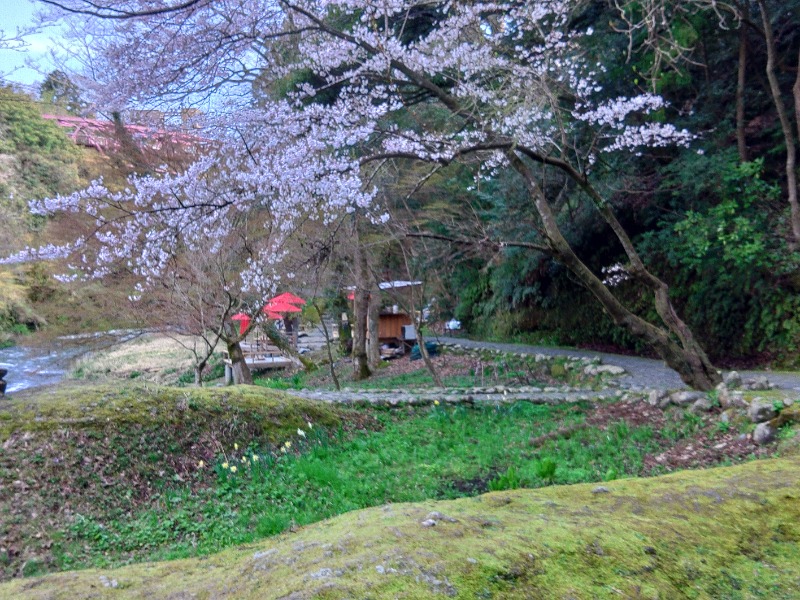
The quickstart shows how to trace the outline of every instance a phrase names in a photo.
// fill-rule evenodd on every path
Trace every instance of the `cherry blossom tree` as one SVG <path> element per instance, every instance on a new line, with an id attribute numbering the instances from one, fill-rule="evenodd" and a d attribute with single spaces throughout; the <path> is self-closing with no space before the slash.
<path id="1" fill-rule="evenodd" d="M 131 179 L 129 190 L 115 192 L 98 183 L 77 194 L 41 202 L 38 211 L 81 210 L 97 215 L 96 251 L 86 253 L 87 241 L 31 253 L 80 256 L 77 266 L 101 276 L 110 260 L 127 260 L 142 278 L 142 291 L 159 278 L 175 247 L 214 246 L 228 231 L 230 213 L 261 205 L 270 211 L 273 240 L 245 270 L 243 280 L 256 289 L 274 289 L 283 238 L 299 218 L 327 219 L 356 207 L 369 212 L 374 195 L 372 175 L 389 161 L 411 161 L 437 168 L 465 160 L 478 167 L 477 179 L 513 175 L 523 182 L 536 213 L 541 243 L 530 245 L 562 262 L 593 295 L 616 323 L 646 340 L 689 385 L 710 390 L 721 378 L 672 305 L 668 286 L 646 267 L 607 199 L 592 185 L 592 173 L 606 153 L 640 153 L 651 148 L 690 144 L 694 136 L 650 115 L 669 107 L 653 92 L 609 97 L 599 84 L 603 68 L 582 44 L 594 34 L 575 25 L 582 3 L 575 0 L 500 1 L 418 0 L 155 0 L 41 0 L 87 22 L 95 35 L 94 62 L 102 76 L 96 95 L 107 105 L 136 103 L 178 104 L 212 96 L 220 113 L 212 133 L 220 148 L 181 173 Z M 659 319 L 651 323 L 622 302 L 570 247 L 541 179 L 553 170 L 573 181 L 604 219 L 628 260 L 624 266 L 631 279 L 650 291 Z M 289 90 L 280 97 L 268 96 L 246 106 L 244 90 L 255 84 Z M 423 107 L 429 116 L 424 122 L 403 120 L 410 109 Z"/>

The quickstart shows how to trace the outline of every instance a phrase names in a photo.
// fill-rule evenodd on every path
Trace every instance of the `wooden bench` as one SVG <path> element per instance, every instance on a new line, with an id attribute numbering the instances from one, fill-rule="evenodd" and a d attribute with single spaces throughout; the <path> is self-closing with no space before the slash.
<path id="1" fill-rule="evenodd" d="M 295 361 L 290 357 L 284 355 L 278 347 L 273 345 L 262 342 L 253 343 L 247 342 L 241 342 L 241 347 L 245 362 L 251 370 L 283 369 L 294 365 Z M 225 376 L 227 382 L 231 379 L 231 367 L 232 363 L 228 351 L 223 351 L 223 361 L 225 365 Z"/>

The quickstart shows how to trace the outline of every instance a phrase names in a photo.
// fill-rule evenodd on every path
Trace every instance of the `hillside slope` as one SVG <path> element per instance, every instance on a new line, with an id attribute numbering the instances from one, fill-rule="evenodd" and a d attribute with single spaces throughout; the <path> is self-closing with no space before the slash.
<path id="1" fill-rule="evenodd" d="M 109 571 L 91 570 L 18 580 L 0 586 L 1 598 L 426 598 L 437 597 L 476 598 L 800 598 L 800 460 L 784 458 L 704 471 L 684 472 L 656 478 L 620 480 L 599 486 L 594 484 L 499 492 L 456 501 L 390 505 L 354 512 L 275 538 L 205 558 L 138 565 Z"/>

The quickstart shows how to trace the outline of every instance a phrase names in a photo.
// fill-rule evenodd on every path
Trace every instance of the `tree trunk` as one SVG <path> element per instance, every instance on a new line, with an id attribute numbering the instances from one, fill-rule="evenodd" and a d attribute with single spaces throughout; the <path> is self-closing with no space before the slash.
<path id="1" fill-rule="evenodd" d="M 373 278 L 369 299 L 367 319 L 368 326 L 367 349 L 368 363 L 371 369 L 375 369 L 381 363 L 379 330 L 381 303 L 380 289 L 376 283 Z"/>
<path id="2" fill-rule="evenodd" d="M 760 8 L 764 30 L 767 52 L 767 75 L 774 104 L 779 117 L 786 147 L 786 171 L 788 196 L 791 212 L 791 225 L 795 244 L 800 243 L 800 205 L 798 201 L 798 189 L 796 167 L 796 150 L 794 133 L 785 104 L 782 97 L 779 83 L 775 71 L 777 63 L 777 51 L 773 34 L 771 20 L 767 9 L 765 0 L 759 0 L 758 4 Z"/>
<path id="3" fill-rule="evenodd" d="M 318 304 L 312 300 L 312 304 L 315 309 L 320 320 L 326 342 L 326 347 L 331 376 L 337 391 L 341 389 L 339 380 L 336 373 L 334 360 L 332 350 L 332 343 L 328 328 L 322 311 L 320 309 Z"/>
<path id="4" fill-rule="evenodd" d="M 206 366 L 207 361 L 203 361 L 194 365 L 194 384 L 198 387 L 202 387 L 203 381 L 202 377 L 202 373 Z"/>
<path id="5" fill-rule="evenodd" d="M 794 101 L 796 126 L 798 130 L 798 139 L 800 139 L 800 51 L 798 51 L 797 72 L 796 78 L 793 87 L 793 93 Z"/>
<path id="6" fill-rule="evenodd" d="M 748 162 L 749 160 L 745 130 L 745 107 L 746 73 L 748 51 L 747 28 L 743 20 L 739 23 L 739 51 L 738 72 L 736 94 L 736 130 L 737 144 L 740 160 L 742 162 Z M 744 18 L 748 18 L 748 3 L 745 1 L 743 9 Z"/>
<path id="7" fill-rule="evenodd" d="M 314 367 L 313 361 L 306 359 L 300 354 L 296 343 L 287 335 L 283 335 L 274 325 L 268 325 L 263 330 L 267 338 L 282 352 L 294 360 L 298 364 L 302 364 L 306 371 L 311 371 Z M 295 327 L 295 333 L 299 330 Z M 287 334 L 292 335 L 291 330 Z"/>
<path id="8" fill-rule="evenodd" d="M 369 367 L 366 345 L 369 296 L 368 278 L 366 256 L 358 238 L 358 228 L 354 221 L 354 228 L 356 241 L 354 306 L 353 350 L 354 372 L 354 379 L 358 381 L 368 378 L 372 373 Z"/>
<path id="9" fill-rule="evenodd" d="M 238 385 L 242 384 L 249 385 L 253 385 L 253 380 L 251 372 L 245 361 L 239 340 L 235 341 L 226 341 L 227 348 L 231 363 L 231 367 L 234 384 Z"/>
<path id="10" fill-rule="evenodd" d="M 415 324 L 415 337 L 420 350 L 420 354 L 426 367 L 430 373 L 436 386 L 440 388 L 444 386 L 440 376 L 433 363 L 425 346 L 425 340 L 421 331 L 421 319 L 420 322 Z"/>
<path id="11" fill-rule="evenodd" d="M 541 219 L 548 245 L 554 257 L 571 271 L 578 279 L 599 301 L 612 320 L 652 346 L 671 368 L 675 370 L 687 385 L 700 390 L 712 390 L 722 379 L 685 324 L 677 315 L 669 299 L 668 286 L 646 270 L 627 235 L 616 220 L 610 208 L 583 179 L 582 184 L 622 244 L 632 264 L 632 275 L 642 282 L 654 292 L 656 309 L 670 331 L 666 331 L 648 322 L 626 308 L 588 267 L 580 260 L 561 233 L 554 214 L 538 184 L 534 175 L 522 159 L 512 149 L 506 153 L 512 166 L 523 178 Z M 671 331 L 681 341 L 679 345 L 670 335 Z"/>

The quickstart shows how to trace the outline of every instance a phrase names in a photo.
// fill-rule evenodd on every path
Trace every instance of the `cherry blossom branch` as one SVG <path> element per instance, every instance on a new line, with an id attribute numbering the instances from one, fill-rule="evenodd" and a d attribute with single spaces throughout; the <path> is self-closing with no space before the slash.
<path id="1" fill-rule="evenodd" d="M 105 19 L 130 19 L 156 16 L 178 12 L 192 7 L 210 4 L 214 0 L 187 0 L 176 5 L 150 9 L 136 10 L 124 10 L 115 8 L 111 6 L 87 0 L 79 0 L 78 6 L 92 7 L 83 9 L 74 7 L 59 0 L 36 0 L 44 4 L 49 5 L 69 13 L 95 17 Z"/>

